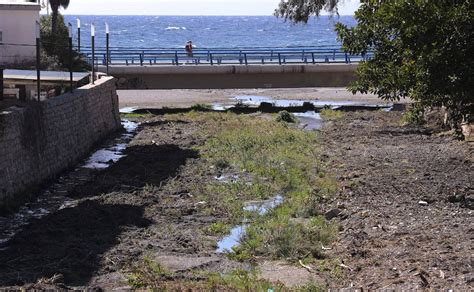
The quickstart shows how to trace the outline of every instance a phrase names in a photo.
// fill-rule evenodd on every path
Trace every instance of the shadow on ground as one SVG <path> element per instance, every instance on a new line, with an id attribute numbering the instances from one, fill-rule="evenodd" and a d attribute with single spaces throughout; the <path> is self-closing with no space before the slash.
<path id="1" fill-rule="evenodd" d="M 133 188 L 140 188 L 147 185 L 154 186 L 159 186 L 165 178 L 175 176 L 180 166 L 184 164 L 188 158 L 198 158 L 198 152 L 193 150 L 183 149 L 176 145 L 167 144 L 161 145 L 140 145 L 128 147 L 125 152 L 126 156 L 104 171 L 98 171 L 93 180 L 81 185 L 79 185 L 69 192 L 69 196 L 76 198 L 82 198 L 94 196 L 101 194 Z"/>
<path id="2" fill-rule="evenodd" d="M 120 243 L 120 236 L 131 229 L 145 228 L 152 223 L 145 215 L 145 201 L 140 199 L 136 193 L 130 190 L 130 185 L 134 190 L 150 185 L 159 186 L 170 177 L 176 176 L 180 167 L 186 163 L 187 159 L 199 156 L 196 151 L 181 148 L 172 144 L 156 145 L 133 145 L 125 151 L 127 156 L 106 170 L 94 172 L 91 177 L 69 191 L 69 196 L 85 200 L 74 207 L 63 209 L 34 221 L 9 242 L 6 250 L 0 251 L 0 287 L 25 285 L 40 282 L 45 283 L 44 279 L 48 279 L 59 276 L 58 283 L 64 283 L 69 286 L 85 286 L 104 265 L 103 254 Z M 106 197 L 112 197 L 117 203 L 111 203 Z M 90 198 L 101 194 L 110 194 L 102 196 Z"/>
<path id="3" fill-rule="evenodd" d="M 34 283 L 43 278 L 50 278 L 56 275 L 62 275 L 64 282 L 70 285 L 86 285 L 94 273 L 100 267 L 101 255 L 111 247 L 118 243 L 118 235 L 122 232 L 123 228 L 128 226 L 145 227 L 151 223 L 143 217 L 143 209 L 137 206 L 101 204 L 96 201 L 84 201 L 76 207 L 61 210 L 34 222 L 26 229 L 15 236 L 11 241 L 8 249 L 0 252 L 0 286 L 22 285 L 26 283 Z"/>

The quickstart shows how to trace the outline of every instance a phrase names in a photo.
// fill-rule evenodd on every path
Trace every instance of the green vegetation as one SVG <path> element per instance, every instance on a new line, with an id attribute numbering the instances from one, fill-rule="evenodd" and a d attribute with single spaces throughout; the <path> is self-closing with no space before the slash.
<path id="1" fill-rule="evenodd" d="M 320 114 L 322 119 L 329 120 L 337 120 L 343 117 L 343 113 L 342 112 L 330 109 L 323 109 Z"/>
<path id="2" fill-rule="evenodd" d="M 408 97 L 419 103 L 420 107 L 446 107 L 450 113 L 451 123 L 455 124 L 461 121 L 472 121 L 474 110 L 474 100 L 471 95 L 474 90 L 474 61 L 471 57 L 474 46 L 474 31 L 473 27 L 474 11 L 474 2 L 469 0 L 452 1 L 448 0 L 431 1 L 409 0 L 380 1 L 362 0 L 361 5 L 355 15 L 358 24 L 352 28 L 341 23 L 336 24 L 336 30 L 346 52 L 353 54 L 373 53 L 370 59 L 361 63 L 357 70 L 358 80 L 350 86 L 350 91 L 376 94 L 382 99 L 395 101 Z M 336 0 L 282 0 L 274 15 L 295 22 L 307 22 L 310 16 L 317 15 L 323 10 L 337 13 L 337 5 L 344 1 Z"/>
<path id="3" fill-rule="evenodd" d="M 42 58 L 41 63 L 42 69 L 51 70 L 68 70 L 69 66 L 69 42 L 68 29 L 64 22 L 64 17 L 58 13 L 57 18 L 56 29 L 53 33 L 52 28 L 53 16 L 41 16 L 41 45 L 42 49 L 41 56 Z M 81 57 L 77 52 L 73 51 L 73 61 L 72 65 L 74 71 L 85 71 L 89 70 L 89 66 Z"/>
<path id="4" fill-rule="evenodd" d="M 211 235 L 218 235 L 220 236 L 228 234 L 230 231 L 230 226 L 226 224 L 218 222 L 211 224 L 207 229 L 207 233 Z"/>
<path id="5" fill-rule="evenodd" d="M 454 119 L 459 120 L 466 118 L 474 112 L 474 103 L 471 95 L 474 90 L 474 61 L 471 57 L 474 46 L 474 32 L 473 28 L 474 10 L 474 2 L 468 0 L 456 1 L 441 0 L 437 1 L 417 1 L 399 0 L 395 1 L 363 1 L 360 9 L 356 12 L 357 26 L 351 28 L 338 23 L 336 29 L 346 51 L 355 54 L 362 54 L 374 49 L 374 57 L 361 64 L 357 69 L 358 80 L 349 88 L 354 92 L 371 92 L 387 100 L 398 100 L 405 97 L 410 97 L 424 107 L 444 106 L 452 112 Z"/>
<path id="6" fill-rule="evenodd" d="M 292 114 L 287 111 L 280 111 L 277 116 L 276 119 L 277 122 L 296 123 L 298 121 L 296 117 Z"/>
<path id="7" fill-rule="evenodd" d="M 59 8 L 61 7 L 65 9 L 69 6 L 70 0 L 48 0 L 50 7 L 51 5 L 52 13 L 51 18 L 52 20 L 51 25 L 51 29 L 53 33 L 55 33 L 57 29 L 59 15 Z"/>
<path id="8" fill-rule="evenodd" d="M 145 119 L 150 118 L 154 115 L 150 113 L 138 114 L 140 113 L 122 113 L 120 114 L 121 118 L 126 119 Z"/>
<path id="9" fill-rule="evenodd" d="M 244 291 L 275 291 L 287 291 L 282 284 L 273 284 L 267 281 L 259 279 L 255 271 L 251 272 L 243 270 L 236 270 L 231 273 L 223 275 L 223 274 L 200 272 L 197 276 L 207 280 L 198 281 L 184 280 L 173 280 L 173 274 L 148 258 L 145 258 L 141 265 L 135 268 L 135 270 L 128 278 L 128 282 L 133 289 L 150 288 L 156 290 L 172 290 L 181 291 L 187 289 L 202 291 L 216 291 L 221 290 Z"/>
<path id="10" fill-rule="evenodd" d="M 337 13 L 337 4 L 341 1 L 337 0 L 281 0 L 278 8 L 274 11 L 274 15 L 296 23 L 301 22 L 307 23 L 311 15 L 319 16 L 321 11 L 324 10 L 331 13 Z"/>
<path id="11" fill-rule="evenodd" d="M 327 222 L 321 215 L 320 202 L 335 194 L 339 188 L 337 181 L 324 171 L 326 167 L 319 160 L 317 132 L 302 131 L 286 123 L 249 116 L 226 113 L 192 111 L 186 114 L 167 115 L 166 119 L 171 123 L 175 120 L 192 122 L 200 125 L 199 130 L 195 132 L 195 139 L 204 142 L 196 144 L 195 149 L 199 151 L 201 157 L 192 169 L 193 176 L 204 178 L 186 182 L 186 188 L 192 195 L 195 202 L 203 202 L 199 210 L 200 215 L 215 216 L 219 220 L 202 226 L 200 232 L 217 240 L 228 234 L 233 226 L 245 223 L 249 227 L 240 244 L 227 254 L 229 258 L 239 261 L 251 262 L 257 257 L 288 260 L 296 264 L 300 260 L 307 264 L 312 262 L 317 270 L 319 259 L 324 258 L 322 246 L 330 246 L 338 231 L 338 225 L 332 222 Z M 198 272 L 196 280 L 183 281 L 178 275 L 175 281 L 173 276 L 156 263 L 147 260 L 135 270 L 128 281 L 136 288 L 145 287 L 159 289 L 188 289 L 254 291 L 289 291 L 285 287 L 262 280 L 258 277 L 258 271 L 246 272 L 237 270 L 229 274 L 221 275 Z M 251 201 L 259 201 L 273 198 L 277 195 L 281 195 L 285 198 L 282 204 L 262 215 L 255 211 L 244 211 L 244 207 Z M 293 290 L 308 291 L 323 291 L 322 287 L 313 283 Z M 238 176 L 238 179 L 220 181 L 208 178 L 217 174 L 231 177 Z"/>
<path id="12" fill-rule="evenodd" d="M 424 111 L 423 107 L 418 104 L 416 104 L 402 115 L 401 123 L 403 126 L 410 125 L 420 125 L 424 123 L 425 122 L 424 117 Z"/>
<path id="13" fill-rule="evenodd" d="M 212 107 L 210 105 L 206 104 L 196 104 L 192 106 L 191 105 L 191 110 L 198 111 L 209 111 Z"/>
<path id="14" fill-rule="evenodd" d="M 317 153 L 318 144 L 315 133 L 303 131 L 289 127 L 284 123 L 274 122 L 256 118 L 243 117 L 232 114 L 210 114 L 205 117 L 201 115 L 198 119 L 205 123 L 204 128 L 214 135 L 199 149 L 203 157 L 212 165 L 224 165 L 227 171 L 238 172 L 251 177 L 251 182 L 241 181 L 229 183 L 211 183 L 197 189 L 201 200 L 211 202 L 209 212 L 219 211 L 228 214 L 230 224 L 240 223 L 244 215 L 252 221 L 242 243 L 230 256 L 239 260 L 246 260 L 256 256 L 291 259 L 317 258 L 321 257 L 321 246 L 329 244 L 337 232 L 337 227 L 318 216 L 318 202 L 324 197 L 330 196 L 338 190 L 337 182 L 324 172 Z M 284 195 L 286 201 L 273 211 L 263 216 L 242 211 L 244 202 L 250 200 L 260 200 L 274 197 L 278 194 Z"/>

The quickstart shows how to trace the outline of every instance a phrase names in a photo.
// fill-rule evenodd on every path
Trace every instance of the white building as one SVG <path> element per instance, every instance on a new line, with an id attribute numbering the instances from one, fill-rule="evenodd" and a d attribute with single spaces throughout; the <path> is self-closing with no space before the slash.
<path id="1" fill-rule="evenodd" d="M 5 65 L 27 63 L 33 63 L 35 59 L 36 53 L 35 42 L 36 44 L 36 23 L 40 18 L 40 5 L 31 1 L 9 0 L 0 0 L 0 65 Z"/>

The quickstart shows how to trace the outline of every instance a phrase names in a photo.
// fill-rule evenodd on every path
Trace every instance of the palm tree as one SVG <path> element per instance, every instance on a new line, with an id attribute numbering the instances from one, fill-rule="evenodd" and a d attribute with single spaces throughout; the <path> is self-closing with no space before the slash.
<path id="1" fill-rule="evenodd" d="M 52 24 L 52 32 L 53 34 L 56 32 L 57 26 L 58 12 L 60 7 L 62 7 L 65 9 L 67 8 L 70 2 L 70 0 L 49 0 L 50 5 L 52 10 L 51 20 Z"/>

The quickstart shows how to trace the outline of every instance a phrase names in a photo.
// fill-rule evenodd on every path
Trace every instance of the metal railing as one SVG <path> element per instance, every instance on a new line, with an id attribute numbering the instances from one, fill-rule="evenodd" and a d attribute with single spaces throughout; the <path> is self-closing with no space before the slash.
<path id="1" fill-rule="evenodd" d="M 109 65 L 144 66 L 174 65 L 176 66 L 188 64 L 201 65 L 254 65 L 277 64 L 281 65 L 288 64 L 348 63 L 356 63 L 368 59 L 372 56 L 371 52 L 365 55 L 352 55 L 345 53 L 341 48 L 310 47 L 306 48 L 240 48 L 220 49 L 216 48 L 212 49 L 194 49 L 192 54 L 189 54 L 182 49 L 136 49 L 114 48 L 109 48 L 109 56 L 107 59 L 107 52 L 105 48 L 97 48 L 95 51 L 95 64 Z M 90 48 L 82 48 L 81 52 L 89 63 L 92 63 L 92 52 Z"/>

